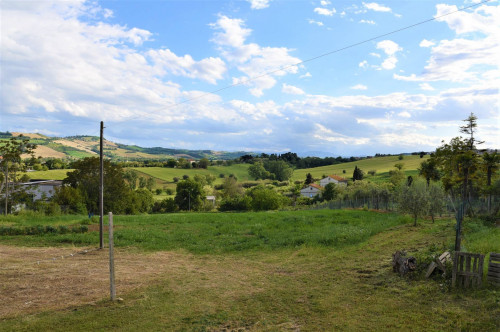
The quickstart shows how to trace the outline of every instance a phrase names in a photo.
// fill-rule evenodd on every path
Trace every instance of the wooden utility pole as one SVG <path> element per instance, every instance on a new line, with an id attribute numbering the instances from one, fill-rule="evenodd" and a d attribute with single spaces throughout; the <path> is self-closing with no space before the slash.
<path id="1" fill-rule="evenodd" d="M 108 216 L 109 222 L 109 232 L 108 230 L 109 238 L 109 253 L 110 275 L 110 296 L 112 301 L 116 300 L 115 276 L 114 261 L 114 249 L 113 228 L 113 215 L 110 211 Z"/>
<path id="2" fill-rule="evenodd" d="M 5 216 L 7 216 L 8 212 L 8 205 L 9 187 L 8 170 L 8 162 L 6 159 L 5 164 L 5 182 L 6 186 L 5 199 Z"/>
<path id="3" fill-rule="evenodd" d="M 103 121 L 101 121 L 100 124 L 100 183 L 99 194 L 100 216 L 99 231 L 100 245 L 100 249 L 104 248 L 103 247 L 103 215 L 104 211 L 103 204 L 104 179 L 103 154 L 103 131 L 104 127 L 103 125 Z"/>

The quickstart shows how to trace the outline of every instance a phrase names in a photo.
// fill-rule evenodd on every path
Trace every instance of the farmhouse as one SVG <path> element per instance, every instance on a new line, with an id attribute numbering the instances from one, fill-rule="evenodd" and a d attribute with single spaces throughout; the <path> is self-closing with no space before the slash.
<path id="1" fill-rule="evenodd" d="M 337 184 L 335 185 L 347 186 L 347 180 L 339 176 L 335 175 L 330 175 L 320 180 L 320 184 L 323 188 L 324 187 L 328 184 L 331 183 Z"/>
<path id="2" fill-rule="evenodd" d="M 54 196 L 55 192 L 55 188 L 62 186 L 62 181 L 58 180 L 41 180 L 39 181 L 32 181 L 19 184 L 21 188 L 27 192 L 31 196 L 33 201 L 44 200 L 49 199 Z"/>
<path id="3" fill-rule="evenodd" d="M 322 190 L 321 186 L 320 186 L 316 184 L 310 184 L 306 186 L 308 187 L 303 188 L 300 192 L 303 197 L 307 197 L 311 198 L 319 194 L 320 194 L 321 190 Z"/>

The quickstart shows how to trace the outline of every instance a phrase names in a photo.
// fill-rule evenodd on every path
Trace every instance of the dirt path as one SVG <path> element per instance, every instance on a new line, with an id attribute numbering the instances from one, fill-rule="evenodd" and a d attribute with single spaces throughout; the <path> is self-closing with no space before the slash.
<path id="1" fill-rule="evenodd" d="M 108 296 L 109 292 L 109 272 L 108 249 L 98 250 L 89 248 L 86 252 L 79 248 L 29 248 L 0 245 L 0 318 L 55 309 L 59 309 L 84 304 L 91 304 Z M 147 284 L 163 275 L 168 268 L 190 265 L 190 255 L 175 254 L 170 252 L 160 252 L 152 254 L 132 254 L 119 250 L 115 252 L 116 261 L 115 265 L 117 282 L 117 294 L 123 294 L 130 290 Z"/>

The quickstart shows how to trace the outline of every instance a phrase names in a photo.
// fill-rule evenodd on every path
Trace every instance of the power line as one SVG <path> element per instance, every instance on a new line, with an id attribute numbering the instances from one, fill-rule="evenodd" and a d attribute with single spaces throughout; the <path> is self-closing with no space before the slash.
<path id="1" fill-rule="evenodd" d="M 271 75 L 275 73 L 313 61 L 363 44 L 403 31 L 428 23 L 450 15 L 470 9 L 492 1 L 494 0 L 484 0 L 484 1 L 467 6 L 445 14 L 422 21 L 382 34 L 376 36 L 359 42 L 354 43 L 332 51 L 324 53 L 314 57 L 292 64 L 287 65 L 271 70 L 259 75 L 248 78 L 248 79 L 207 92 L 195 97 L 189 98 L 181 101 L 158 109 L 154 111 L 142 113 L 141 116 L 151 114 L 156 111 L 174 108 L 175 107 L 196 100 L 203 98 L 209 95 L 213 95 L 217 93 L 237 86 L 244 85 L 257 79 Z M 140 116 L 139 115 L 128 118 L 130 120 L 138 118 Z"/>

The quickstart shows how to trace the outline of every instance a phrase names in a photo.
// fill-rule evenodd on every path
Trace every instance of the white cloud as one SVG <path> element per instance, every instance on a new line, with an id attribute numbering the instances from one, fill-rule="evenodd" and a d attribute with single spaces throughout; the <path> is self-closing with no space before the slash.
<path id="1" fill-rule="evenodd" d="M 357 85 L 351 87 L 351 89 L 358 90 L 367 90 L 367 86 L 361 84 L 357 84 Z"/>
<path id="2" fill-rule="evenodd" d="M 395 55 L 397 52 L 402 51 L 402 48 L 396 43 L 390 40 L 384 40 L 376 44 L 377 49 L 380 49 L 384 51 L 388 57 L 382 62 L 381 67 L 381 68 L 386 70 L 390 70 L 394 69 L 398 61 L 397 57 Z"/>
<path id="3" fill-rule="evenodd" d="M 300 76 L 299 78 L 302 78 L 300 79 L 305 78 L 309 78 L 313 76 L 309 73 L 311 72 L 307 72 L 307 73 Z"/>
<path id="4" fill-rule="evenodd" d="M 381 57 L 380 54 L 372 52 L 371 54 L 370 52 L 370 55 L 375 57 L 380 58 Z"/>
<path id="5" fill-rule="evenodd" d="M 360 62 L 358 66 L 361 68 L 367 68 L 368 66 L 368 62 L 366 60 L 362 60 L 364 61 Z"/>
<path id="6" fill-rule="evenodd" d="M 244 21 L 240 19 L 232 19 L 228 17 L 223 15 L 219 15 L 217 22 L 209 25 L 218 31 L 212 40 L 217 44 L 224 46 L 239 47 L 243 46 L 245 39 L 251 34 L 251 29 L 244 28 Z"/>
<path id="7" fill-rule="evenodd" d="M 269 2 L 272 0 L 246 0 L 251 4 L 251 8 L 254 9 L 263 9 L 269 7 Z"/>
<path id="8" fill-rule="evenodd" d="M 368 24 L 370 25 L 374 25 L 376 24 L 375 21 L 371 20 L 365 20 L 363 19 L 358 22 L 360 23 Z"/>
<path id="9" fill-rule="evenodd" d="M 485 77 L 484 73 L 493 67 L 498 68 L 498 54 L 500 54 L 500 29 L 497 28 L 497 24 L 500 20 L 500 7 L 483 5 L 477 8 L 472 12 L 461 12 L 437 19 L 445 22 L 458 35 L 455 39 L 439 41 L 431 50 L 431 56 L 421 75 L 400 76 L 395 74 L 395 79 L 411 81 L 440 81 L 463 82 L 477 82 L 486 79 L 499 80 L 490 76 Z M 437 16 L 458 9 L 454 6 L 437 5 Z M 484 66 L 488 69 L 478 69 Z M 472 33 L 476 35 L 466 35 Z"/>
<path id="10" fill-rule="evenodd" d="M 319 21 L 316 21 L 312 19 L 310 19 L 307 21 L 311 24 L 314 24 L 319 26 L 323 26 L 324 25 L 323 22 Z"/>
<path id="11" fill-rule="evenodd" d="M 331 4 L 331 2 L 327 0 L 321 0 L 320 2 L 322 6 L 327 6 Z"/>
<path id="12" fill-rule="evenodd" d="M 378 48 L 376 49 L 382 49 L 386 54 L 390 56 L 395 54 L 397 52 L 402 50 L 402 48 L 396 43 L 390 40 L 384 40 L 382 41 L 377 43 L 376 47 Z"/>
<path id="13" fill-rule="evenodd" d="M 325 8 L 318 7 L 314 9 L 314 12 L 320 15 L 327 16 L 334 16 L 332 15 L 336 13 L 335 7 L 330 10 L 326 8 Z"/>
<path id="14" fill-rule="evenodd" d="M 235 64 L 238 70 L 247 76 L 237 77 L 233 78 L 233 84 L 239 84 L 243 83 L 250 87 L 250 93 L 255 96 L 261 97 L 264 91 L 273 87 L 276 83 L 275 77 L 298 72 L 298 64 L 301 60 L 290 55 L 290 49 L 283 47 L 263 47 L 253 43 L 245 44 L 246 37 L 250 34 L 251 30 L 244 27 L 244 21 L 237 19 L 233 19 L 220 15 L 216 23 L 211 24 L 211 27 L 217 31 L 213 39 L 214 42 L 219 45 L 222 55 L 229 61 Z M 262 76 L 263 74 L 272 71 L 272 74 Z"/>
<path id="15" fill-rule="evenodd" d="M 429 47 L 433 46 L 436 44 L 432 41 L 428 41 L 430 40 L 423 39 L 420 43 L 419 46 L 422 47 L 426 48 Z"/>
<path id="16" fill-rule="evenodd" d="M 216 80 L 223 78 L 223 75 L 226 71 L 225 63 L 219 58 L 207 58 L 197 62 L 189 55 L 187 55 L 180 57 L 176 55 L 168 49 L 163 49 L 161 50 L 150 50 L 147 54 L 153 61 L 156 67 L 161 71 L 163 75 L 169 72 L 175 75 L 201 79 L 213 84 L 216 84 Z"/>
<path id="17" fill-rule="evenodd" d="M 435 90 L 430 84 L 426 83 L 423 83 L 419 84 L 419 85 L 422 90 L 429 91 L 433 91 Z"/>
<path id="18" fill-rule="evenodd" d="M 355 145 L 362 145 L 366 144 L 370 142 L 370 138 L 360 137 L 362 138 L 356 137 L 350 137 L 333 131 L 333 130 L 326 128 L 323 124 L 315 123 L 316 130 L 314 131 L 314 135 L 313 137 L 319 140 L 330 142 L 335 142 L 342 143 L 348 145 L 354 144 Z"/>
<path id="19" fill-rule="evenodd" d="M 398 116 L 401 117 L 406 118 L 410 118 L 411 116 L 411 114 L 409 112 L 405 111 L 398 113 Z"/>
<path id="20" fill-rule="evenodd" d="M 301 89 L 297 87 L 284 83 L 282 86 L 282 92 L 287 94 L 298 95 L 302 95 L 306 93 Z"/>
<path id="21" fill-rule="evenodd" d="M 367 9 L 379 12 L 390 12 L 392 11 L 391 8 L 381 5 L 377 3 L 364 3 L 363 1 L 363 6 Z"/>

